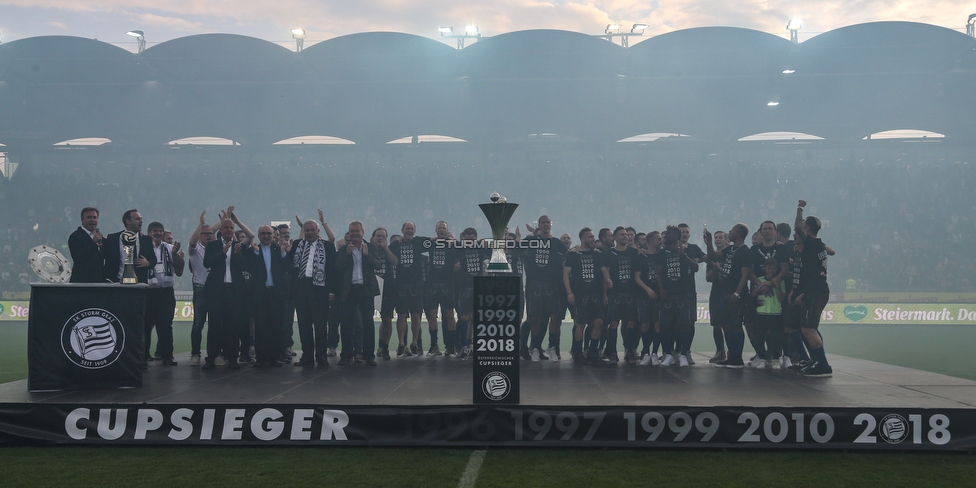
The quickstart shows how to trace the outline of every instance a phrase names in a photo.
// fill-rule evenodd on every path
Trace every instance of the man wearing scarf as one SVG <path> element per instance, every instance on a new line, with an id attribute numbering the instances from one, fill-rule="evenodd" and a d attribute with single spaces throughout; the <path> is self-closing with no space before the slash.
<path id="1" fill-rule="evenodd" d="M 332 279 L 335 262 L 336 249 L 333 243 L 319 238 L 320 227 L 314 220 L 308 220 L 303 225 L 303 239 L 296 240 L 290 252 L 290 261 L 293 265 L 295 277 L 293 291 L 298 321 L 299 334 L 303 353 L 300 360 L 294 365 L 301 367 L 314 365 L 317 358 L 319 365 L 328 367 L 327 352 L 329 305 L 334 298 L 334 284 Z"/>
<path id="2" fill-rule="evenodd" d="M 176 366 L 173 356 L 173 322 L 176 302 L 173 288 L 176 276 L 182 276 L 185 262 L 179 243 L 171 245 L 163 241 L 164 227 L 160 222 L 151 222 L 148 227 L 149 236 L 152 240 L 156 264 L 148 270 L 148 288 L 146 296 L 144 350 L 146 361 L 150 358 L 152 330 L 155 326 L 158 340 L 157 350 L 164 366 Z"/>

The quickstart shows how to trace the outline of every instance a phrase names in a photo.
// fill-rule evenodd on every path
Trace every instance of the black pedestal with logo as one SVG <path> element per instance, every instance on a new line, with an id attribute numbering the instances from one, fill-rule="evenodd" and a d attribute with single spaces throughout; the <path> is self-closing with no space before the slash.
<path id="1" fill-rule="evenodd" d="M 39 284 L 32 284 L 28 325 L 28 389 L 32 391 L 132 387 L 142 387 L 143 338 L 146 285 L 92 284 Z"/>
<path id="2" fill-rule="evenodd" d="M 474 278 L 474 301 L 472 322 L 473 332 L 473 404 L 519 404 L 519 360 L 520 350 L 519 331 L 522 317 L 521 278 L 513 274 L 483 276 Z"/>

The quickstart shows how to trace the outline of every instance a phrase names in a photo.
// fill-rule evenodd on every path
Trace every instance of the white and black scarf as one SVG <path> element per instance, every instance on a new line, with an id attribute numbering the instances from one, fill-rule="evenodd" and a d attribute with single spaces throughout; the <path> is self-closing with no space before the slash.
<path id="1" fill-rule="evenodd" d="M 299 243 L 294 256 L 294 264 L 297 269 L 299 278 L 303 280 L 309 257 L 308 247 L 314 245 L 312 252 L 313 256 L 312 273 L 312 284 L 316 286 L 325 286 L 325 262 L 326 258 L 325 251 L 325 242 L 321 239 L 317 239 L 313 244 L 303 239 Z"/>
<path id="2" fill-rule="evenodd" d="M 169 284 L 170 287 L 175 280 L 174 277 L 172 257 L 169 248 L 169 244 L 164 242 L 160 244 L 160 252 L 164 269 L 164 277 L 157 276 L 154 268 L 151 266 L 148 270 L 148 282 L 150 285 L 159 284 Z"/>

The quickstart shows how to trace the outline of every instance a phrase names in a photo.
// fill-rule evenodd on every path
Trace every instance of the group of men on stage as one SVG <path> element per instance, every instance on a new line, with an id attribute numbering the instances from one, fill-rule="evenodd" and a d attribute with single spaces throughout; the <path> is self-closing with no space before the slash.
<path id="1" fill-rule="evenodd" d="M 106 236 L 102 235 L 98 226 L 100 213 L 97 208 L 87 207 L 81 210 L 81 226 L 69 236 L 69 249 L 73 263 L 72 273 L 69 281 L 73 283 L 121 283 L 125 272 L 126 252 L 123 232 L 130 232 L 138 236 L 133 245 L 133 265 L 137 281 L 148 285 L 144 315 L 144 356 L 143 369 L 147 368 L 146 361 L 150 360 L 151 332 L 155 327 L 158 339 L 157 354 L 164 366 L 177 366 L 173 356 L 173 323 L 176 301 L 173 287 L 177 276 L 182 276 L 185 264 L 180 242 L 172 243 L 172 233 L 167 233 L 160 222 L 151 222 L 147 228 L 148 235 L 142 235 L 143 218 L 136 208 L 128 210 L 122 216 L 123 230 Z"/>
<path id="2" fill-rule="evenodd" d="M 697 312 L 695 275 L 703 266 L 712 285 L 709 307 L 717 353 L 710 362 L 725 368 L 744 368 L 742 353 L 747 335 L 756 352 L 751 367 L 786 367 L 814 377 L 831 375 L 817 328 L 829 295 L 826 278 L 826 257 L 831 251 L 817 236 L 822 223 L 815 217 L 802 217 L 805 201 L 799 200 L 791 245 L 789 224 L 762 223 L 756 245 L 744 245 L 750 229 L 738 223 L 728 232 L 702 232 L 706 251 L 689 242 L 691 229 L 685 224 L 643 234 L 630 227 L 580 230 L 577 247 L 567 234 L 554 238 L 550 217 L 542 215 L 530 235 L 506 251 L 513 269 L 524 276 L 526 319 L 522 327 L 523 357 L 529 361 L 558 361 L 561 325 L 568 309 L 573 319 L 572 360 L 598 365 L 619 362 L 618 343 L 622 339 L 624 361 L 629 364 L 690 366 Z M 363 223 L 355 220 L 337 242 L 320 209 L 318 221 L 297 219 L 301 234 L 292 241 L 288 225 L 261 225 L 256 236 L 228 207 L 214 226 L 207 225 L 204 212 L 189 244 L 189 264 L 193 279 L 194 322 L 191 333 L 191 365 L 201 365 L 202 328 L 209 317 L 204 371 L 226 363 L 231 369 L 253 361 L 256 367 L 279 367 L 292 361 L 293 316 L 297 312 L 302 354 L 295 366 L 327 366 L 341 340 L 339 366 L 355 363 L 376 364 L 376 356 L 389 361 L 394 320 L 397 332 L 396 357 L 424 355 L 422 321 L 426 314 L 430 344 L 425 355 L 466 358 L 470 356 L 474 277 L 483 273 L 490 251 L 477 245 L 477 231 L 466 227 L 456 240 L 445 221 L 436 223 L 433 237 L 419 237 L 414 223 L 405 222 L 390 244 L 386 228 L 376 228 L 367 242 Z M 146 358 L 153 326 L 160 340 L 155 354 L 166 365 L 175 365 L 172 355 L 173 276 L 182 276 L 184 261 L 179 243 L 166 243 L 163 226 L 155 221 L 137 243 L 135 265 L 139 281 L 150 284 L 146 318 Z M 75 268 L 72 281 L 119 281 L 123 270 L 119 232 L 103 238 L 97 229 L 98 211 L 88 207 L 82 211 L 82 226 L 68 239 Z M 142 216 L 132 209 L 122 217 L 126 230 L 141 232 Z M 373 320 L 375 298 L 381 294 L 378 345 Z M 443 324 L 444 351 L 439 348 L 439 324 Z M 548 332 L 548 348 L 542 346 Z"/>

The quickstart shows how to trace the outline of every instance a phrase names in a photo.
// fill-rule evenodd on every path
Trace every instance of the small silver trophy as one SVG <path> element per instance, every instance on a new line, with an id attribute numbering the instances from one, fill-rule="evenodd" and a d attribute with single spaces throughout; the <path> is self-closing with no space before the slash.
<path id="1" fill-rule="evenodd" d="M 135 284 L 139 282 L 135 271 L 134 264 L 138 234 L 134 232 L 126 230 L 121 233 L 120 238 L 123 245 L 124 257 L 123 255 L 124 269 L 121 284 Z"/>
<path id="2" fill-rule="evenodd" d="M 492 253 L 487 269 L 488 273 L 508 273 L 513 272 L 505 254 L 507 236 L 506 230 L 510 220 L 519 204 L 514 203 L 508 203 L 506 198 L 495 192 L 490 195 L 491 203 L 478 204 L 491 226 L 493 239 L 491 243 Z"/>

